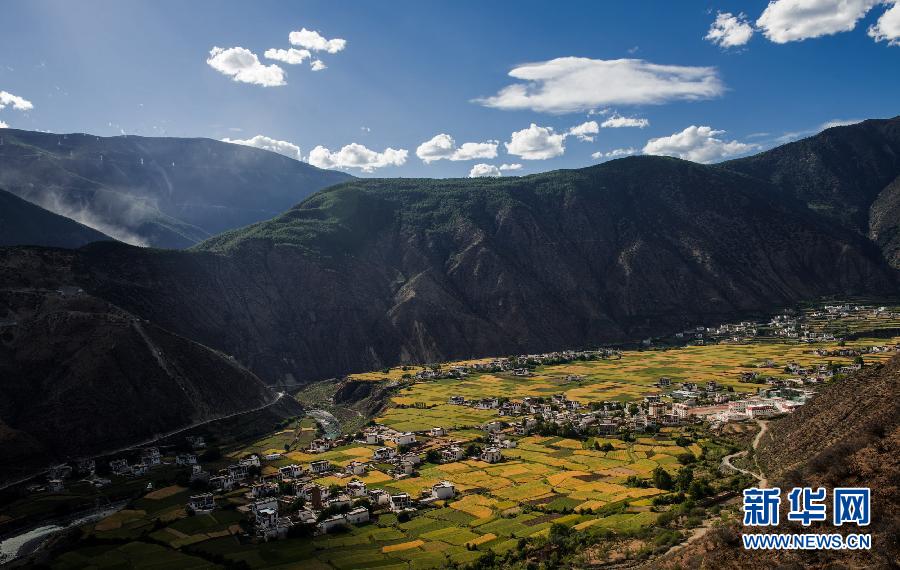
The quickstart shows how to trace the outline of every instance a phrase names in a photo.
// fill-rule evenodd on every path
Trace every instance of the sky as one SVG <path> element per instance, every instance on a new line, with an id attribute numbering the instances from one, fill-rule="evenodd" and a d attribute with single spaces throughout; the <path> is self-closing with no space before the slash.
<path id="1" fill-rule="evenodd" d="M 804 0 L 685 2 L 657 1 L 510 1 L 274 2 L 4 0 L 0 8 L 0 127 L 104 135 L 206 137 L 266 148 L 321 167 L 341 169 L 359 176 L 398 177 L 508 176 L 587 166 L 630 154 L 665 154 L 707 163 L 749 154 L 815 133 L 826 126 L 900 115 L 900 0 Z"/>

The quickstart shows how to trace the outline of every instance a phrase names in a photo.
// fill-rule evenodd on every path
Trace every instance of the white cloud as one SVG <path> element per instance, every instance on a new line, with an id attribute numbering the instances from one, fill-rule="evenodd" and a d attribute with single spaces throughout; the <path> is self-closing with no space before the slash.
<path id="1" fill-rule="evenodd" d="M 10 128 L 8 124 L 1 120 L 0 121 L 0 128 Z"/>
<path id="2" fill-rule="evenodd" d="M 315 147 L 310 153 L 308 160 L 310 164 L 322 168 L 358 168 L 365 172 L 371 172 L 378 168 L 389 166 L 400 166 L 406 163 L 408 150 L 387 148 L 382 152 L 373 151 L 358 143 L 351 143 L 334 152 L 320 145 Z"/>
<path id="3" fill-rule="evenodd" d="M 313 71 L 320 71 L 326 69 L 327 69 L 327 65 L 322 61 L 318 59 L 312 61 L 310 65 L 312 70 Z"/>
<path id="4" fill-rule="evenodd" d="M 555 133 L 552 127 L 541 127 L 532 122 L 529 128 L 512 133 L 510 142 L 504 143 L 508 153 L 529 160 L 540 160 L 552 158 L 565 153 L 564 141 L 567 135 L 566 133 Z"/>
<path id="5" fill-rule="evenodd" d="M 282 68 L 274 64 L 266 66 L 262 64 L 254 53 L 242 47 L 223 48 L 213 47 L 210 51 L 210 56 L 207 60 L 207 64 L 224 75 L 231 76 L 234 81 L 254 84 L 267 87 L 285 85 L 284 72 Z"/>
<path id="6" fill-rule="evenodd" d="M 895 1 L 892 6 L 885 11 L 879 18 L 876 23 L 868 28 L 868 35 L 876 41 L 887 41 L 890 46 L 900 46 L 900 1 Z"/>
<path id="7" fill-rule="evenodd" d="M 257 135 L 251 138 L 242 140 L 225 138 L 221 140 L 223 142 L 253 147 L 277 153 L 298 160 L 302 159 L 300 148 L 296 145 L 287 141 L 278 140 L 262 135 Z"/>
<path id="8" fill-rule="evenodd" d="M 289 35 L 289 40 L 292 45 L 297 45 L 312 51 L 323 51 L 333 54 L 342 51 L 346 45 L 346 40 L 338 38 L 332 39 L 325 39 L 319 32 L 303 28 L 299 31 L 292 31 Z"/>
<path id="9" fill-rule="evenodd" d="M 867 12 L 882 0 L 773 0 L 768 5 L 756 23 L 766 37 L 773 42 L 781 44 L 793 41 L 799 41 L 853 30 L 859 20 L 865 16 Z"/>
<path id="10" fill-rule="evenodd" d="M 752 25 L 747 21 L 747 17 L 743 12 L 736 15 L 726 12 L 718 12 L 716 19 L 711 26 L 707 34 L 704 38 L 714 44 L 724 48 L 738 47 L 747 44 L 751 38 L 754 31 Z"/>
<path id="11" fill-rule="evenodd" d="M 715 97 L 723 93 L 724 87 L 714 67 L 696 67 L 654 64 L 638 59 L 603 60 L 577 57 L 565 57 L 546 61 L 522 65 L 511 70 L 509 76 L 525 81 L 502 88 L 496 95 L 476 100 L 480 105 L 509 110 L 529 109 L 535 111 L 557 113 L 583 111 L 614 104 L 659 104 L 677 100 L 695 100 Z"/>
<path id="12" fill-rule="evenodd" d="M 275 60 L 294 65 L 299 64 L 311 57 L 310 51 L 303 49 L 299 49 L 292 48 L 286 49 L 280 49 L 270 48 L 264 52 L 264 56 L 269 59 Z"/>
<path id="13" fill-rule="evenodd" d="M 431 162 L 443 159 L 454 161 L 481 159 L 491 159 L 497 156 L 498 141 L 474 142 L 467 142 L 458 147 L 450 135 L 442 133 L 421 144 L 416 148 L 416 155 L 427 164 Z"/>
<path id="14" fill-rule="evenodd" d="M 593 135 L 598 134 L 600 127 L 596 121 L 589 121 L 571 128 L 570 128 L 567 134 L 577 137 L 580 141 L 592 142 L 594 139 Z"/>
<path id="15" fill-rule="evenodd" d="M 523 165 L 518 163 L 512 163 L 508 164 L 504 163 L 498 168 L 502 171 L 515 171 L 523 169 Z"/>
<path id="16" fill-rule="evenodd" d="M 470 171 L 468 177 L 472 178 L 479 177 L 498 177 L 502 176 L 501 172 L 496 166 L 482 163 L 480 163 L 473 166 Z"/>
<path id="17" fill-rule="evenodd" d="M 638 150 L 630 147 L 628 148 L 620 148 L 607 152 L 599 151 L 591 154 L 592 158 L 597 159 L 605 158 L 609 159 L 620 158 L 637 154 Z"/>
<path id="18" fill-rule="evenodd" d="M 636 118 L 615 115 L 605 120 L 601 125 L 602 128 L 623 128 L 627 127 L 644 128 L 649 126 L 649 120 L 642 118 Z"/>
<path id="19" fill-rule="evenodd" d="M 22 111 L 33 110 L 33 104 L 22 97 L 14 95 L 6 91 L 0 91 L 0 110 L 4 109 L 6 106 L 11 105 L 13 109 Z"/>
<path id="20" fill-rule="evenodd" d="M 681 132 L 665 137 L 650 139 L 643 148 L 643 154 L 674 156 L 696 162 L 707 163 L 748 152 L 757 148 L 757 145 L 742 143 L 736 140 L 725 141 L 715 137 L 724 133 L 725 131 L 715 130 L 708 126 L 695 126 L 691 125 Z"/>

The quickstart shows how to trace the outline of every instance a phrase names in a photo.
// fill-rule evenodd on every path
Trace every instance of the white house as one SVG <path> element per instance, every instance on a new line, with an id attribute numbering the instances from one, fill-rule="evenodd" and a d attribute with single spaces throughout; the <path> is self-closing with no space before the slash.
<path id="1" fill-rule="evenodd" d="M 146 464 L 148 467 L 152 467 L 157 466 L 161 464 L 161 456 L 158 447 L 150 447 L 142 450 L 141 457 L 142 462 Z"/>
<path id="2" fill-rule="evenodd" d="M 376 461 L 384 461 L 392 459 L 396 455 L 396 451 L 392 448 L 388 447 L 382 447 L 375 450 L 373 454 L 373 459 Z"/>
<path id="3" fill-rule="evenodd" d="M 490 463 L 496 463 L 502 460 L 502 455 L 500 449 L 495 447 L 488 447 L 483 450 L 481 456 L 481 460 Z"/>
<path id="4" fill-rule="evenodd" d="M 432 498 L 440 500 L 449 499 L 455 497 L 455 486 L 451 483 L 447 481 L 442 481 L 432 486 Z"/>
<path id="5" fill-rule="evenodd" d="M 407 509 L 412 508 L 412 501 L 410 496 L 406 493 L 402 493 L 390 496 L 390 507 L 393 512 L 399 512 Z"/>
<path id="6" fill-rule="evenodd" d="M 331 463 L 327 460 L 321 460 L 317 461 L 310 462 L 310 469 L 313 474 L 321 474 L 329 472 L 332 468 Z"/>
<path id="7" fill-rule="evenodd" d="M 394 439 L 398 446 L 403 445 L 409 445 L 416 442 L 416 437 L 414 433 L 409 432 L 405 432 L 397 435 Z"/>
<path id="8" fill-rule="evenodd" d="M 430 435 L 433 437 L 442 437 L 446 435 L 446 431 L 444 428 L 440 427 L 433 427 L 430 431 Z"/>
<path id="9" fill-rule="evenodd" d="M 368 494 L 370 499 L 373 504 L 380 506 L 386 506 L 391 504 L 390 496 L 387 492 L 382 489 L 376 489 L 378 488 L 369 490 Z"/>
<path id="10" fill-rule="evenodd" d="M 279 468 L 279 472 L 283 478 L 296 478 L 302 476 L 304 472 L 304 470 L 302 466 L 296 464 L 292 464 Z"/>
<path id="11" fill-rule="evenodd" d="M 366 484 L 361 481 L 357 480 L 353 480 L 346 485 L 346 489 L 348 494 L 352 497 L 363 497 L 367 496 L 367 489 Z"/>
<path id="12" fill-rule="evenodd" d="M 109 462 L 110 468 L 113 474 L 121 476 L 131 474 L 131 468 L 128 463 L 127 459 L 116 459 Z"/>
<path id="13" fill-rule="evenodd" d="M 239 461 L 239 465 L 246 467 L 260 467 L 261 465 L 260 459 L 258 455 L 254 454 L 249 457 L 244 458 Z"/>
<path id="14" fill-rule="evenodd" d="M 183 453 L 176 456 L 176 465 L 188 466 L 197 464 L 197 455 L 190 453 Z"/>
<path id="15" fill-rule="evenodd" d="M 451 446 L 441 450 L 441 462 L 446 463 L 458 461 L 464 457 L 464 451 L 460 447 L 456 446 Z"/>
<path id="16" fill-rule="evenodd" d="M 332 498 L 328 502 L 328 507 L 332 507 L 338 509 L 351 506 L 351 499 L 348 495 L 344 494 L 340 494 Z"/>
<path id="17" fill-rule="evenodd" d="M 319 522 L 317 526 L 318 531 L 323 534 L 326 534 L 337 528 L 343 527 L 347 525 L 347 518 L 343 515 L 335 515 Z"/>
<path id="18" fill-rule="evenodd" d="M 364 507 L 359 507 L 348 512 L 344 515 L 347 521 L 351 524 L 359 524 L 367 522 L 370 520 L 370 514 L 368 510 Z"/>
<path id="19" fill-rule="evenodd" d="M 187 506 L 197 514 L 208 513 L 215 509 L 215 503 L 213 495 L 210 492 L 197 495 L 191 496 Z"/>
<path id="20" fill-rule="evenodd" d="M 357 461 L 351 461 L 345 468 L 345 472 L 349 475 L 355 475 L 357 476 L 366 474 L 367 466 L 365 463 Z"/>

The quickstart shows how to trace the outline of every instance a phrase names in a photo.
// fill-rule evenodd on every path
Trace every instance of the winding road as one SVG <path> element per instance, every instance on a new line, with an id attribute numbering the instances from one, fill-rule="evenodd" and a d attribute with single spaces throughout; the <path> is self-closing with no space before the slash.
<path id="1" fill-rule="evenodd" d="M 744 450 L 727 456 L 725 456 L 722 460 L 720 469 L 724 472 L 730 470 L 749 475 L 757 479 L 759 487 L 765 488 L 768 484 L 768 480 L 761 471 L 757 473 L 733 465 L 732 459 L 744 456 L 748 453 L 748 450 Z M 757 449 L 762 437 L 768 431 L 768 422 L 761 420 L 755 420 L 760 427 L 760 430 L 753 439 L 751 447 L 754 451 Z M 757 468 L 759 468 L 758 461 Z"/>

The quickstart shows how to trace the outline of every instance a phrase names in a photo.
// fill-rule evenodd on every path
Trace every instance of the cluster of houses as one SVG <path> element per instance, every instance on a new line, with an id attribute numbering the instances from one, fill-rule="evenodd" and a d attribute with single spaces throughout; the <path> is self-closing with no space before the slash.
<path id="1" fill-rule="evenodd" d="M 260 540 L 284 539 L 293 527 L 306 526 L 308 532 L 322 534 L 332 532 L 337 529 L 369 522 L 373 514 L 379 512 L 411 512 L 435 502 L 453 498 L 456 494 L 455 485 L 448 481 L 441 481 L 422 491 L 417 498 L 407 493 L 391 494 L 380 488 L 370 488 L 357 477 L 364 475 L 369 467 L 366 463 L 355 461 L 340 469 L 326 460 L 318 460 L 305 465 L 294 464 L 282 466 L 271 474 L 242 479 L 236 483 L 236 488 L 246 489 L 244 495 L 248 502 L 238 508 L 252 524 L 253 537 Z M 190 511 L 197 514 L 209 513 L 217 507 L 212 491 L 191 496 L 187 506 Z M 317 484 L 313 480 L 327 475 L 349 480 L 344 484 L 327 487 Z"/>
<path id="2" fill-rule="evenodd" d="M 739 342 L 745 342 L 757 336 L 759 327 L 757 323 L 744 321 L 739 323 L 724 324 L 714 327 L 698 326 L 686 329 L 673 335 L 677 341 L 700 345 L 724 341 Z M 652 339 L 647 339 L 643 344 L 648 345 L 652 343 Z"/>
<path id="3" fill-rule="evenodd" d="M 531 374 L 530 370 L 536 366 L 543 365 L 563 364 L 578 361 L 586 361 L 616 358 L 621 358 L 621 352 L 615 349 L 602 348 L 593 350 L 570 350 L 536 354 L 527 354 L 509 357 L 498 358 L 466 365 L 456 365 L 445 368 L 438 366 L 430 366 L 410 376 L 417 380 L 430 380 L 448 378 L 460 378 L 473 373 L 488 373 L 509 372 L 516 376 L 527 376 Z"/>

